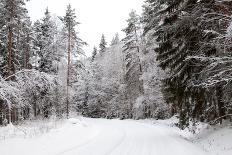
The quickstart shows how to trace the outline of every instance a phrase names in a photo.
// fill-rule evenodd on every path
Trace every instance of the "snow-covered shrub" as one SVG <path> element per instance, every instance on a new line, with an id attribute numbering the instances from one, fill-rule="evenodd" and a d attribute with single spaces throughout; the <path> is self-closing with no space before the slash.
<path id="1" fill-rule="evenodd" d="M 57 87 L 59 86 L 59 82 L 55 76 L 40 72 L 36 70 L 22 70 L 14 75 L 15 79 L 14 81 L 7 81 L 7 79 L 0 78 L 0 101 L 1 111 L 4 115 L 3 116 L 9 120 L 11 116 L 14 122 L 20 119 L 25 119 L 39 116 L 46 117 L 52 115 L 52 110 L 59 108 L 59 101 L 54 99 L 60 96 L 57 96 Z"/>
<path id="2" fill-rule="evenodd" d="M 23 102 L 22 93 L 18 87 L 17 83 L 15 82 L 8 81 L 4 80 L 1 76 L 0 81 L 0 100 L 2 104 L 9 108 L 9 109 L 13 107 L 20 106 Z"/>
<path id="3" fill-rule="evenodd" d="M 4 122 L 5 120 L 10 118 L 10 112 L 12 109 L 13 108 L 19 108 L 23 107 L 23 103 L 22 92 L 18 89 L 17 84 L 17 83 L 9 81 L 5 81 L 1 76 L 0 79 L 0 125 L 5 124 Z"/>

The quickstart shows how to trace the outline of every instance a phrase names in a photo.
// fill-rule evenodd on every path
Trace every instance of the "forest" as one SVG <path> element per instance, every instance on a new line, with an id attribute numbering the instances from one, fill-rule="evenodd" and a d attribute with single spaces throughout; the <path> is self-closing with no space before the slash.
<path id="1" fill-rule="evenodd" d="M 179 120 L 177 124 L 179 128 L 184 129 L 192 123 L 202 122 L 210 124 L 220 124 L 225 120 L 232 121 L 232 18 L 232 1 L 228 0 L 144 0 L 143 12 L 140 16 L 134 9 L 128 16 L 127 25 L 122 31 L 126 34 L 122 39 L 117 32 L 113 38 L 108 41 L 103 32 L 99 45 L 95 46 L 91 57 L 86 57 L 83 49 L 88 43 L 81 39 L 78 32 L 80 22 L 76 16 L 76 11 L 71 4 L 67 6 L 66 13 L 62 16 L 53 16 L 49 9 L 44 10 L 44 17 L 32 23 L 29 16 L 25 0 L 0 0 L 0 125 L 15 124 L 26 120 L 47 119 L 51 117 L 62 118 L 69 118 L 74 115 L 79 115 L 90 118 L 125 119 L 166 119 L 176 115 Z"/>

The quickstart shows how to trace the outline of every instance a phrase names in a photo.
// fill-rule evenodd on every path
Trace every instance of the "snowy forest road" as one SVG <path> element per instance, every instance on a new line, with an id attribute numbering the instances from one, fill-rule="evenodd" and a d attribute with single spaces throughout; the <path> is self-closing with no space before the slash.
<path id="1" fill-rule="evenodd" d="M 1 155 L 12 155 L 16 154 L 31 155 L 81 155 L 207 155 L 208 153 L 204 151 L 199 147 L 183 138 L 167 126 L 160 124 L 151 124 L 129 120 L 116 120 L 94 119 L 80 118 L 82 119 L 69 119 L 60 129 L 54 129 L 50 132 L 39 137 L 23 139 L 24 138 L 10 139 L 5 142 L 0 142 L 0 147 Z M 7 149 L 7 146 L 14 146 L 13 149 Z"/>
<path id="2" fill-rule="evenodd" d="M 173 132 L 163 126 L 158 125 L 151 125 L 134 121 L 126 120 L 127 121 L 113 120 L 106 120 L 100 119 L 94 120 L 88 119 L 87 123 L 91 124 L 98 132 L 96 136 L 90 141 L 81 145 L 66 150 L 58 155 L 172 155 L 205 155 L 208 154 L 193 144 L 189 142 Z M 78 137 L 75 138 L 78 140 Z"/>

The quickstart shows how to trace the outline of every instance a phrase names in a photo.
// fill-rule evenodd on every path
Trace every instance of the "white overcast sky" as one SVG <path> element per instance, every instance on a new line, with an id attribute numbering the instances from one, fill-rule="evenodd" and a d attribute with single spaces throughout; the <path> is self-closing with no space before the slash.
<path id="1" fill-rule="evenodd" d="M 43 17 L 44 13 L 46 7 L 48 7 L 51 13 L 61 16 L 64 16 L 66 8 L 69 3 L 75 8 L 77 17 L 77 21 L 81 23 L 78 29 L 80 37 L 89 44 L 88 47 L 85 47 L 86 54 L 89 56 L 92 52 L 92 49 L 94 45 L 98 47 L 102 33 L 104 33 L 106 37 L 108 43 L 110 43 L 114 34 L 118 32 L 122 38 L 124 34 L 120 31 L 126 26 L 126 20 L 129 16 L 129 12 L 133 9 L 137 11 L 140 14 L 142 11 L 143 0 L 30 0 L 27 4 L 27 9 L 28 7 L 30 18 L 34 21 Z"/>

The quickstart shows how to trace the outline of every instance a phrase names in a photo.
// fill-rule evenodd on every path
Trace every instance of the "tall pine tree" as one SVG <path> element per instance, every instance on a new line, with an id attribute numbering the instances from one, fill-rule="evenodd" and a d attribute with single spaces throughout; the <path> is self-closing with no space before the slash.
<path id="1" fill-rule="evenodd" d="M 124 76 L 126 86 L 127 96 L 127 103 L 129 104 L 130 110 L 132 112 L 133 110 L 133 106 L 136 101 L 137 98 L 143 94 L 143 84 L 141 80 L 140 81 L 140 77 L 142 73 L 142 65 L 140 57 L 141 51 L 140 47 L 141 43 L 141 38 L 140 40 L 141 34 L 141 28 L 140 17 L 135 13 L 137 12 L 133 11 L 128 15 L 130 16 L 128 20 L 127 21 L 128 25 L 123 31 L 125 32 L 126 36 L 123 40 L 124 46 L 125 63 L 126 69 L 125 74 L 125 78 Z M 133 117 L 131 113 L 130 117 Z"/>
<path id="2" fill-rule="evenodd" d="M 67 41 L 67 81 L 66 96 L 66 111 L 67 117 L 69 117 L 70 109 L 70 98 L 69 87 L 71 87 L 70 82 L 71 73 L 72 59 L 75 55 L 83 53 L 81 47 L 87 43 L 84 42 L 77 36 L 76 27 L 79 23 L 76 20 L 75 9 L 72 9 L 71 5 L 69 4 L 67 7 L 66 14 L 61 20 L 63 21 L 64 25 L 64 40 Z M 75 64 L 74 62 L 73 64 Z"/>

